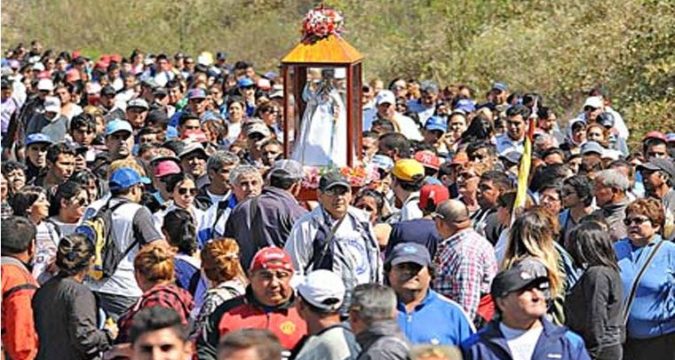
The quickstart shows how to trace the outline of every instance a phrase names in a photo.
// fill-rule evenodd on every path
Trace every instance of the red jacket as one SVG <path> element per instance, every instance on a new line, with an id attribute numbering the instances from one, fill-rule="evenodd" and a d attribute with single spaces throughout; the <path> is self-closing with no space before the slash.
<path id="1" fill-rule="evenodd" d="M 294 297 L 290 298 L 286 303 L 271 309 L 259 303 L 255 298 L 249 285 L 245 295 L 228 301 L 220 305 L 210 316 L 197 340 L 197 355 L 200 360 L 215 360 L 217 348 L 220 337 L 231 331 L 247 328 L 267 329 L 276 335 L 285 349 L 292 350 L 307 333 L 306 324 L 293 305 Z"/>
<path id="2" fill-rule="evenodd" d="M 3 349 L 11 360 L 35 359 L 38 349 L 38 337 L 34 325 L 33 312 L 31 302 L 38 285 L 36 281 L 21 261 L 12 257 L 3 256 L 1 263 L 2 301 L 2 341 Z"/>

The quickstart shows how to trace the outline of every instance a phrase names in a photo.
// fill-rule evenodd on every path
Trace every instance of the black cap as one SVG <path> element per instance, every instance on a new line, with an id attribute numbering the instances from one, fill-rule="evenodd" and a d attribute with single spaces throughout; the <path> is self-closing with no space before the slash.
<path id="1" fill-rule="evenodd" d="M 393 266 L 404 263 L 411 262 L 426 267 L 431 265 L 431 258 L 427 248 L 419 244 L 411 242 L 404 242 L 396 245 L 392 250 L 386 260 L 385 263 Z"/>
<path id="2" fill-rule="evenodd" d="M 336 171 L 331 171 L 331 172 L 324 174 L 321 178 L 319 182 L 319 188 L 322 192 L 330 189 L 337 186 L 341 186 L 351 190 L 350 182 L 343 175 Z"/>
<path id="3" fill-rule="evenodd" d="M 526 258 L 509 268 L 498 273 L 493 280 L 491 288 L 491 294 L 493 298 L 502 298 L 515 291 L 521 290 L 531 285 L 537 285 L 543 291 L 548 291 L 549 284 L 548 280 L 546 267 L 540 261 L 533 258 Z"/>
<path id="4" fill-rule="evenodd" d="M 673 179 L 675 179 L 675 165 L 672 159 L 664 158 L 651 158 L 648 163 L 642 164 L 637 166 L 638 171 L 646 170 L 653 171 L 663 171 L 667 173 Z"/>
<path id="5" fill-rule="evenodd" d="M 103 96 L 112 96 L 116 95 L 116 91 L 114 87 L 110 85 L 106 85 L 108 86 L 103 87 L 100 94 Z"/>

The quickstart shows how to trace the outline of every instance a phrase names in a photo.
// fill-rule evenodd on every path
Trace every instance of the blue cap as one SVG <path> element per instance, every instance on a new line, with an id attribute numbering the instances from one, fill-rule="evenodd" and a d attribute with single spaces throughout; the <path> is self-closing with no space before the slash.
<path id="1" fill-rule="evenodd" d="M 417 243 L 409 242 L 405 242 L 396 245 L 392 250 L 385 262 L 387 264 L 393 266 L 404 263 L 411 262 L 423 266 L 431 266 L 431 257 L 427 248 Z"/>
<path id="2" fill-rule="evenodd" d="M 441 117 L 437 116 L 432 116 L 426 121 L 425 125 L 425 129 L 428 130 L 438 130 L 444 132 L 448 131 L 447 130 L 447 123 L 445 119 Z"/>
<path id="3" fill-rule="evenodd" d="M 583 155 L 591 153 L 596 153 L 600 155 L 603 155 L 604 151 L 603 147 L 598 143 L 594 141 L 588 141 L 581 145 L 580 153 Z"/>
<path id="4" fill-rule="evenodd" d="M 141 177 L 139 173 L 133 169 L 127 167 L 123 167 L 118 169 L 113 172 L 110 178 L 109 183 L 109 188 L 112 190 L 123 190 L 142 183 L 148 183 L 148 179 Z"/>
<path id="5" fill-rule="evenodd" d="M 178 138 L 179 134 L 177 129 L 176 128 L 172 126 L 168 126 L 165 133 L 165 137 L 167 140 L 170 139 L 174 139 Z"/>
<path id="6" fill-rule="evenodd" d="M 254 82 L 249 78 L 248 77 L 244 77 L 237 82 L 237 86 L 240 88 L 254 86 Z"/>
<path id="7" fill-rule="evenodd" d="M 127 121 L 116 119 L 114 119 L 106 124 L 105 131 L 105 135 L 108 136 L 118 132 L 125 131 L 131 133 L 133 133 L 133 131 L 130 123 Z"/>
<path id="8" fill-rule="evenodd" d="M 201 88 L 193 88 L 188 91 L 188 100 L 197 99 L 203 99 L 207 98 L 205 90 Z"/>
<path id="9" fill-rule="evenodd" d="M 28 135 L 26 138 L 26 146 L 29 146 L 33 144 L 37 144 L 42 143 L 51 145 L 53 142 L 48 135 L 41 133 L 35 133 Z"/>
<path id="10" fill-rule="evenodd" d="M 492 87 L 493 90 L 498 90 L 504 92 L 508 90 L 508 88 L 506 84 L 499 82 L 497 82 L 493 84 Z"/>
<path id="11" fill-rule="evenodd" d="M 270 71 L 263 75 L 264 77 L 270 80 L 273 80 L 277 78 L 278 76 L 278 74 L 276 72 Z"/>
<path id="12" fill-rule="evenodd" d="M 467 113 L 473 112 L 475 109 L 475 105 L 473 101 L 468 99 L 460 99 L 455 105 L 454 109 L 452 110 L 458 110 L 456 109 L 462 110 Z"/>

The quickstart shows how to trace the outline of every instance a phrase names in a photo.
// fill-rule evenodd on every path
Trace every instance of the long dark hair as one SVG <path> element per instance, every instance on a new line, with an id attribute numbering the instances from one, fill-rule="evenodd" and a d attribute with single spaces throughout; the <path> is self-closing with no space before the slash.
<path id="1" fill-rule="evenodd" d="M 175 209 L 165 215 L 162 230 L 166 233 L 168 242 L 173 246 L 177 247 L 179 252 L 184 254 L 191 255 L 197 250 L 196 235 L 196 227 L 192 215 L 187 210 L 181 209 Z"/>
<path id="2" fill-rule="evenodd" d="M 61 274 L 68 276 L 74 275 L 88 268 L 94 255 L 94 246 L 83 234 L 72 234 L 62 238 L 59 242 L 56 257 L 56 262 Z"/>
<path id="3" fill-rule="evenodd" d="M 575 227 L 570 234 L 570 239 L 573 239 L 570 246 L 569 252 L 575 262 L 579 266 L 586 265 L 587 267 L 596 266 L 606 266 L 618 271 L 617 257 L 609 234 L 603 226 L 594 222 L 584 222 Z"/>

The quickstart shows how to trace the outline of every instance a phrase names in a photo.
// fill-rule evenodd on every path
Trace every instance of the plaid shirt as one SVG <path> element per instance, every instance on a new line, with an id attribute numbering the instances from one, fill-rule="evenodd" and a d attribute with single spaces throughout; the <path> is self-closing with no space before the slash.
<path id="1" fill-rule="evenodd" d="M 472 229 L 465 229 L 442 241 L 439 245 L 434 261 L 437 273 L 432 285 L 434 290 L 459 303 L 468 314 L 470 319 L 475 318 L 481 295 L 489 293 L 491 282 L 498 269 L 494 248 L 485 238 Z"/>

